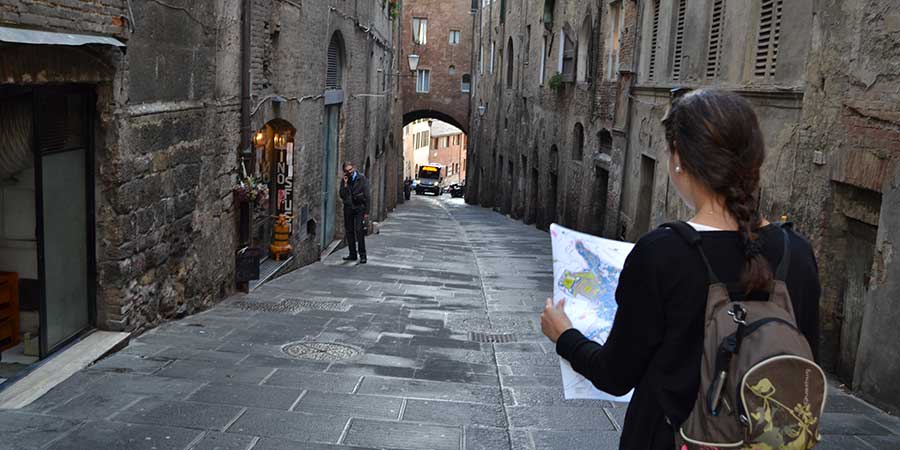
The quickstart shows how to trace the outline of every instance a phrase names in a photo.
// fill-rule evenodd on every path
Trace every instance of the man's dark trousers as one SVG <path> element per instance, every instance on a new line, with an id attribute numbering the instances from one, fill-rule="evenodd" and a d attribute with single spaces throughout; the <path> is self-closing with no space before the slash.
<path id="1" fill-rule="evenodd" d="M 344 207 L 344 213 L 345 235 L 348 244 L 350 257 L 357 257 L 357 255 L 362 257 L 366 257 L 365 234 L 366 234 L 363 226 L 364 214 L 362 211 L 355 211 L 351 208 Z"/>

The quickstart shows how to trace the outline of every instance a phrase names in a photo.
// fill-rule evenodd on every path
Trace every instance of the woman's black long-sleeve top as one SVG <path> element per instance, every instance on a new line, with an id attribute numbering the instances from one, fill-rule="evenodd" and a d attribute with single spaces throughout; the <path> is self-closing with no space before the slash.
<path id="1" fill-rule="evenodd" d="M 707 273 L 698 251 L 690 246 L 671 228 L 659 228 L 642 237 L 627 258 L 620 276 L 616 297 L 618 308 L 612 329 L 606 343 L 602 346 L 584 337 L 579 331 L 571 329 L 561 334 L 556 346 L 557 353 L 570 362 L 575 370 L 590 380 L 599 389 L 614 395 L 625 395 L 631 388 L 635 390 L 627 412 L 620 442 L 620 450 L 674 449 L 674 429 L 686 419 L 694 404 L 699 387 L 703 337 L 703 321 L 708 289 Z M 817 265 L 810 244 L 794 231 L 788 230 L 791 248 L 790 266 L 786 281 L 799 327 L 811 344 L 815 355 L 818 339 L 818 305 L 820 290 Z M 701 231 L 703 248 L 718 278 L 736 289 L 744 259 L 744 250 L 738 233 L 731 231 Z M 783 256 L 783 236 L 777 226 L 769 225 L 758 230 L 763 239 L 763 252 L 774 271 Z"/>

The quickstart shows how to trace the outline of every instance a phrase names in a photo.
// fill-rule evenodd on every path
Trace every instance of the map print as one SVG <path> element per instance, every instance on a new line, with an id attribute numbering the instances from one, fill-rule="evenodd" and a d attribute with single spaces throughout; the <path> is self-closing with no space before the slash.
<path id="1" fill-rule="evenodd" d="M 554 301 L 566 300 L 565 311 L 575 327 L 589 339 L 602 344 L 608 336 L 614 320 L 617 307 L 615 299 L 615 293 L 620 273 L 626 257 L 633 247 L 631 243 L 609 240 L 577 232 L 554 224 L 551 229 L 554 265 Z M 573 370 L 567 361 L 561 358 L 560 362 L 566 399 L 584 398 L 625 402 L 630 400 L 631 393 L 621 397 L 615 397 L 596 389 L 591 382 Z"/>

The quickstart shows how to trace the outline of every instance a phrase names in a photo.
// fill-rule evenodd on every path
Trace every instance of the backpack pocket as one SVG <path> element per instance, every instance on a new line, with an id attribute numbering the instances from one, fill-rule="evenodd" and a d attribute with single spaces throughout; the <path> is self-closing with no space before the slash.
<path id="1" fill-rule="evenodd" d="M 796 355 L 778 355 L 763 360 L 750 368 L 744 375 L 740 384 L 741 420 L 747 426 L 747 437 L 745 442 L 755 449 L 776 449 L 807 450 L 813 448 L 821 439 L 819 428 L 827 394 L 827 381 L 821 368 L 811 360 Z"/>

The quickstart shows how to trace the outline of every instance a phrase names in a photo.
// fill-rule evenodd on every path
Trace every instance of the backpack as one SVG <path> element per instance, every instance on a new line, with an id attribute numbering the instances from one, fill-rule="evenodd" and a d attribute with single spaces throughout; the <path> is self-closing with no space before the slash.
<path id="1" fill-rule="evenodd" d="M 778 224 L 784 239 L 784 253 L 768 293 L 768 301 L 732 301 L 727 286 L 718 280 L 702 248 L 700 233 L 683 221 L 662 225 L 674 230 L 699 252 L 706 267 L 709 285 L 705 314 L 705 325 L 700 387 L 693 410 L 675 434 L 676 448 L 680 450 L 718 450 L 731 449 L 754 450 L 809 450 L 821 440 L 819 429 L 827 395 L 827 385 L 824 372 L 813 360 L 809 343 L 797 327 L 791 300 L 785 282 L 790 262 L 790 239 L 785 229 L 790 224 Z"/>

